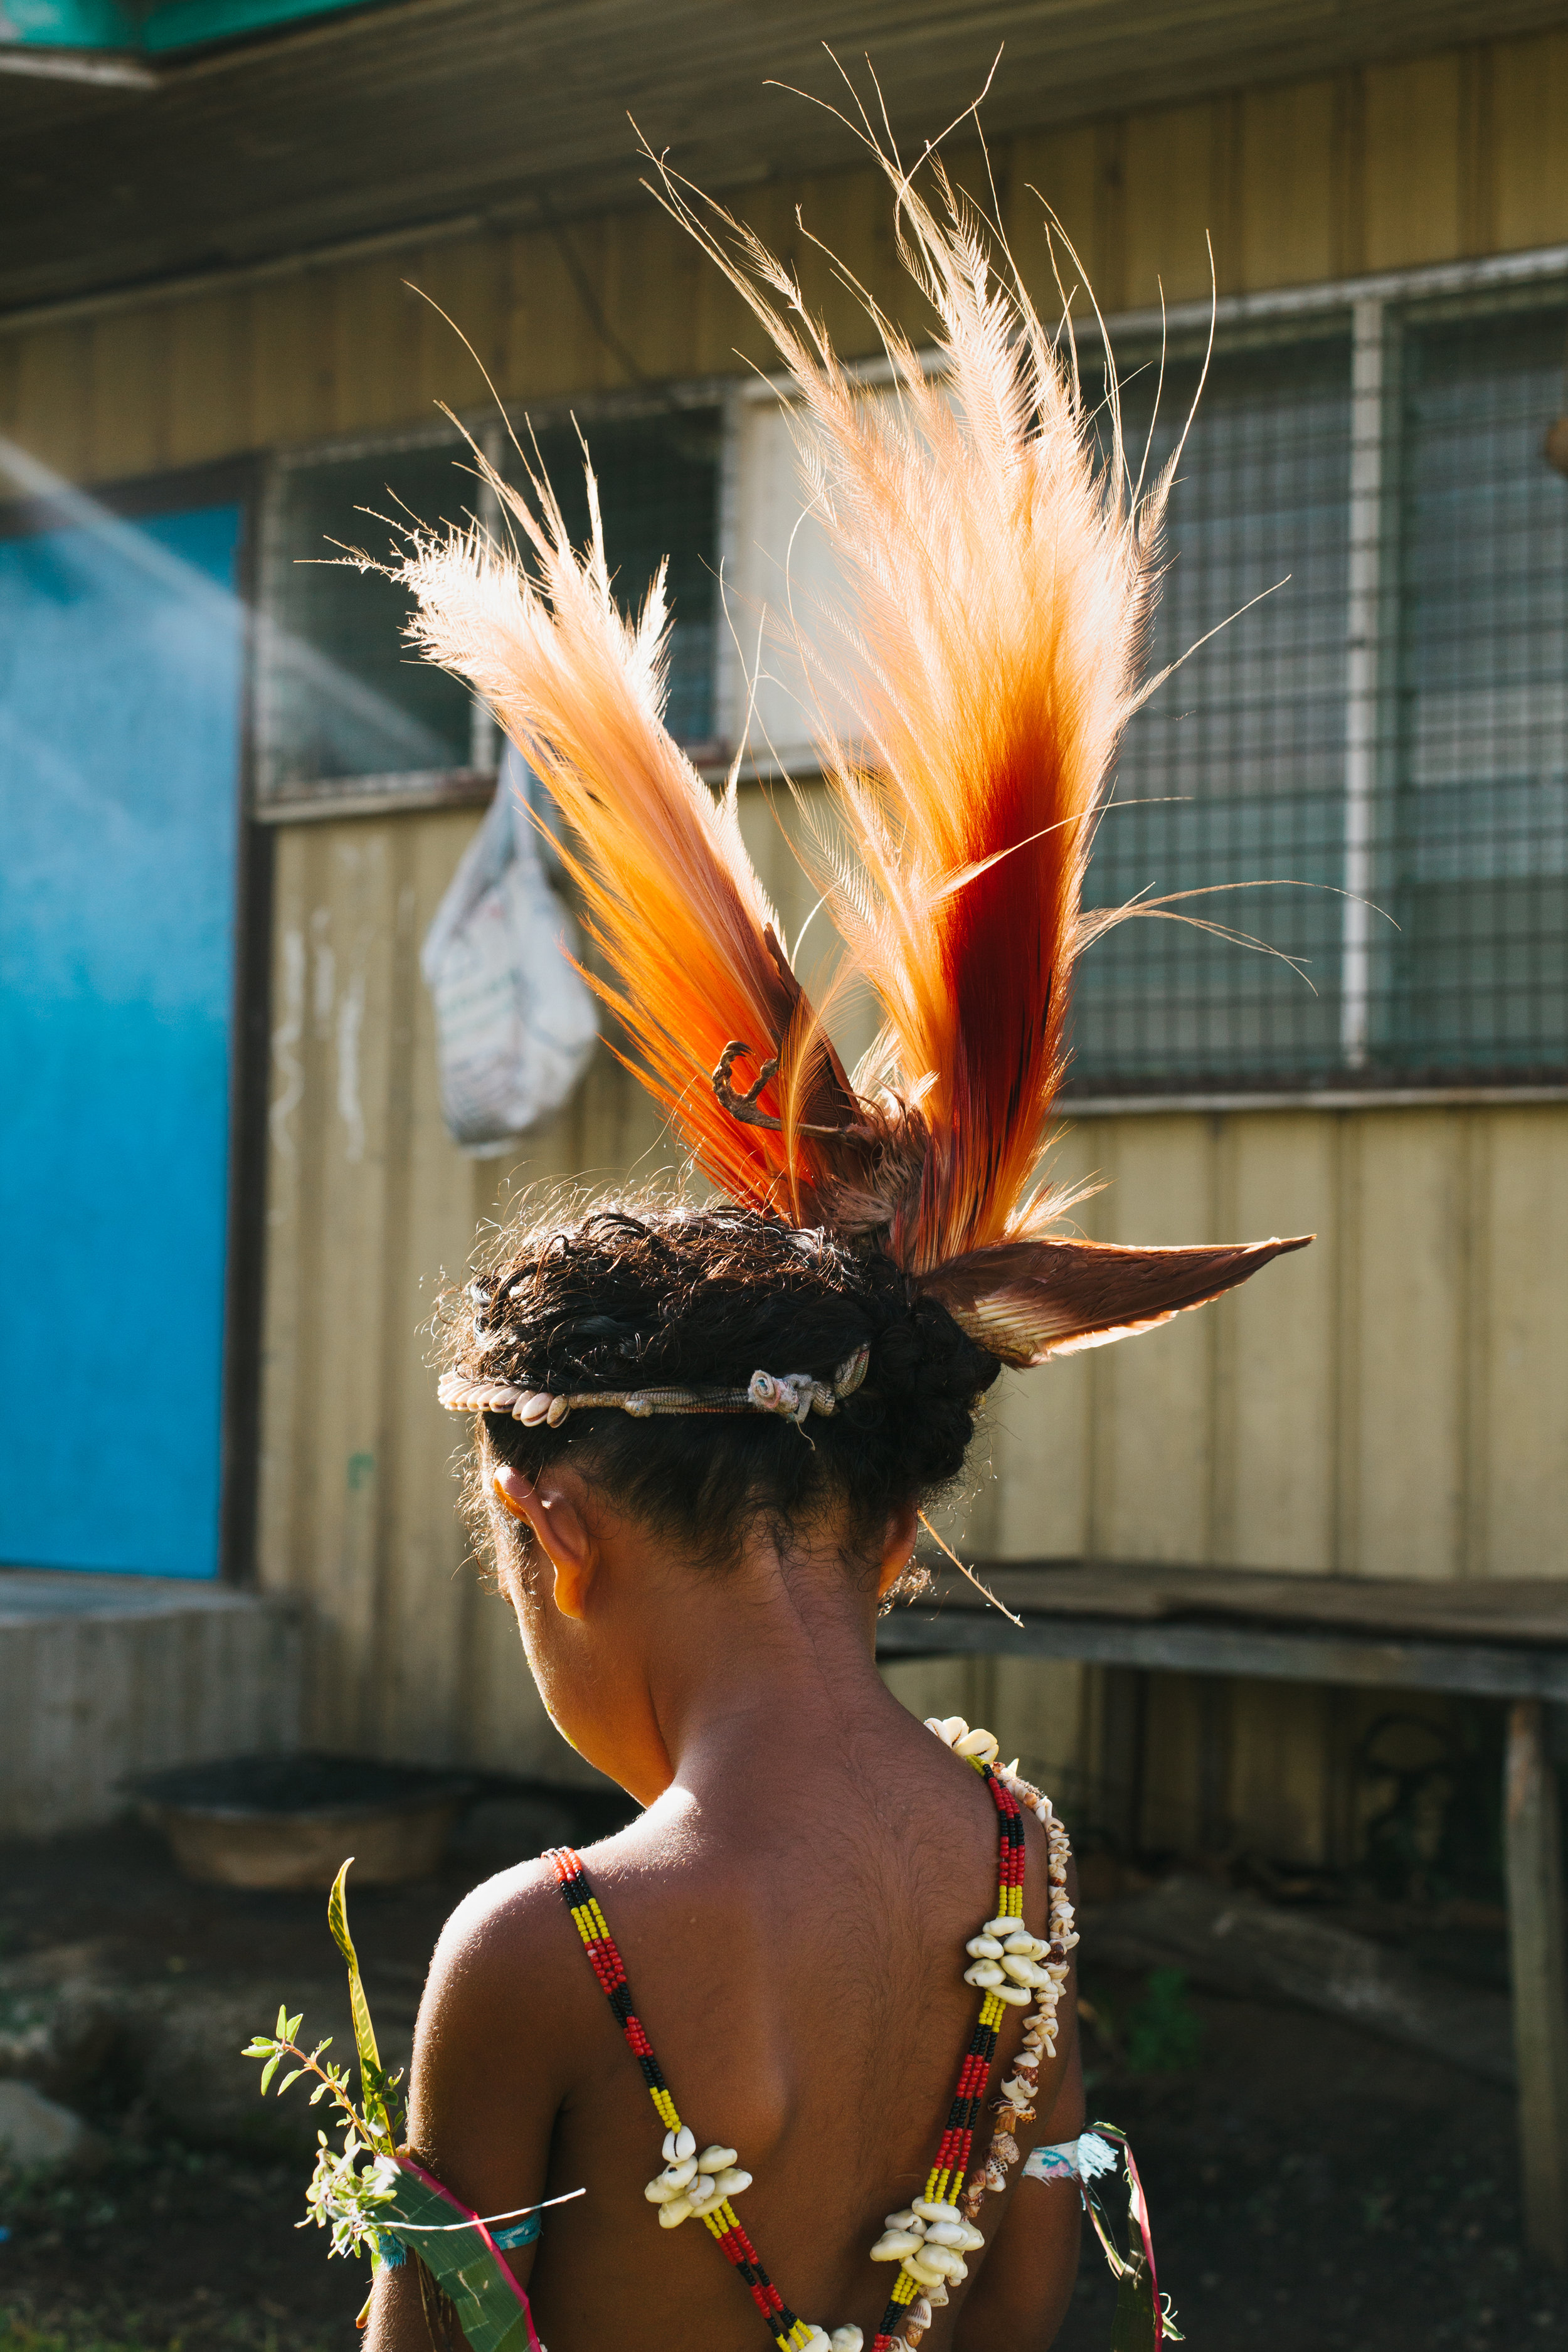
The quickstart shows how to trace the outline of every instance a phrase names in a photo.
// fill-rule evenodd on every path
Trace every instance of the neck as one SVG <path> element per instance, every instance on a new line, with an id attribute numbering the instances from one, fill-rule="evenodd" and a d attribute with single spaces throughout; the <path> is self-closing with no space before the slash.
<path id="1" fill-rule="evenodd" d="M 875 1667 L 876 1592 L 837 1552 L 795 1546 L 784 1551 L 759 1537 L 733 1569 L 712 1580 L 682 1579 L 689 1606 L 661 1612 L 665 1631 L 648 1654 L 648 1695 L 677 1786 L 698 1797 L 721 1780 L 729 1788 L 773 1780 L 784 1759 L 837 1757 L 887 1709 L 903 1715 L 882 1684 Z"/>

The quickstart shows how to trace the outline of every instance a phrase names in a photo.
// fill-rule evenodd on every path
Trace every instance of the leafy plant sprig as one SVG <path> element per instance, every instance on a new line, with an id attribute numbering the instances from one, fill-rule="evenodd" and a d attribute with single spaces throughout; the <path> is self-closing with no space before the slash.
<path id="1" fill-rule="evenodd" d="M 382 2242 L 387 2210 L 395 2203 L 400 2180 L 396 2146 L 404 2119 L 397 2094 L 402 2073 L 388 2074 L 382 2063 L 346 1915 L 346 1861 L 334 1882 L 329 1905 L 328 1924 L 348 1967 L 350 2000 L 360 2074 L 360 2105 L 353 2102 L 347 2068 L 324 2056 L 332 2044 L 330 2035 L 308 2050 L 298 2039 L 303 2013 L 290 2018 L 282 2005 L 272 2034 L 255 2036 L 242 2054 L 263 2061 L 259 2090 L 266 2096 L 280 2064 L 294 2062 L 277 2087 L 279 2097 L 305 2074 L 314 2078 L 310 2105 L 329 2097 L 341 2114 L 344 2137 L 341 2151 L 332 2147 L 325 2131 L 319 2131 L 315 2168 L 306 2193 L 307 2214 L 298 2226 L 315 2225 L 331 2231 L 332 2255 L 370 2254 L 374 2273 L 388 2257 Z"/>

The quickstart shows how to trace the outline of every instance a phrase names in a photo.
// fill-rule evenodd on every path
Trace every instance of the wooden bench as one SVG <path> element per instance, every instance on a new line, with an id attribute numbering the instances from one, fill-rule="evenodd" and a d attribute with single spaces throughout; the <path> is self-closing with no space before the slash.
<path id="1" fill-rule="evenodd" d="M 895 1608 L 879 1626 L 879 1654 L 886 1660 L 978 1655 L 1047 1658 L 1141 1669 L 1468 1693 L 1508 1706 L 1503 1823 L 1524 2210 L 1528 2243 L 1559 2268 L 1568 2268 L 1568 1979 L 1565 1976 L 1560 1827 L 1556 1783 L 1544 1742 L 1544 1706 L 1568 1701 L 1568 1580 L 1491 1580 L 1458 1584 L 1059 1561 L 978 1563 L 975 1571 L 1022 1623 L 1013 1624 L 950 1569 L 915 1605 Z"/>

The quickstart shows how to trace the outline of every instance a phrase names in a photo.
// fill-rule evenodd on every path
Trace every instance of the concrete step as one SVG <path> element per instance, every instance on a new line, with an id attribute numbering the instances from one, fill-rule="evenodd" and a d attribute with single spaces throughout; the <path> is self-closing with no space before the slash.
<path id="1" fill-rule="evenodd" d="M 300 1625 L 297 1605 L 273 1597 L 170 1579 L 0 1569 L 0 1838 L 42 1836 L 106 1822 L 125 1808 L 124 1777 L 165 1766 L 244 1754 L 287 1754 L 299 1747 L 301 1696 Z"/>

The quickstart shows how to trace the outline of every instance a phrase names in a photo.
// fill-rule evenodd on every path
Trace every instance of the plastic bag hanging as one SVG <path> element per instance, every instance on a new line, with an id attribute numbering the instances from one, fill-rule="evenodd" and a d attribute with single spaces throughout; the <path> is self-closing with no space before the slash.
<path id="1" fill-rule="evenodd" d="M 570 961 L 579 946 L 577 926 L 550 884 L 543 859 L 548 847 L 528 811 L 539 783 L 515 748 L 508 744 L 491 807 L 457 868 L 423 945 L 420 968 L 435 1005 L 442 1113 L 454 1141 L 473 1157 L 495 1156 L 560 1108 L 582 1076 L 597 1039 L 594 998 Z"/>

